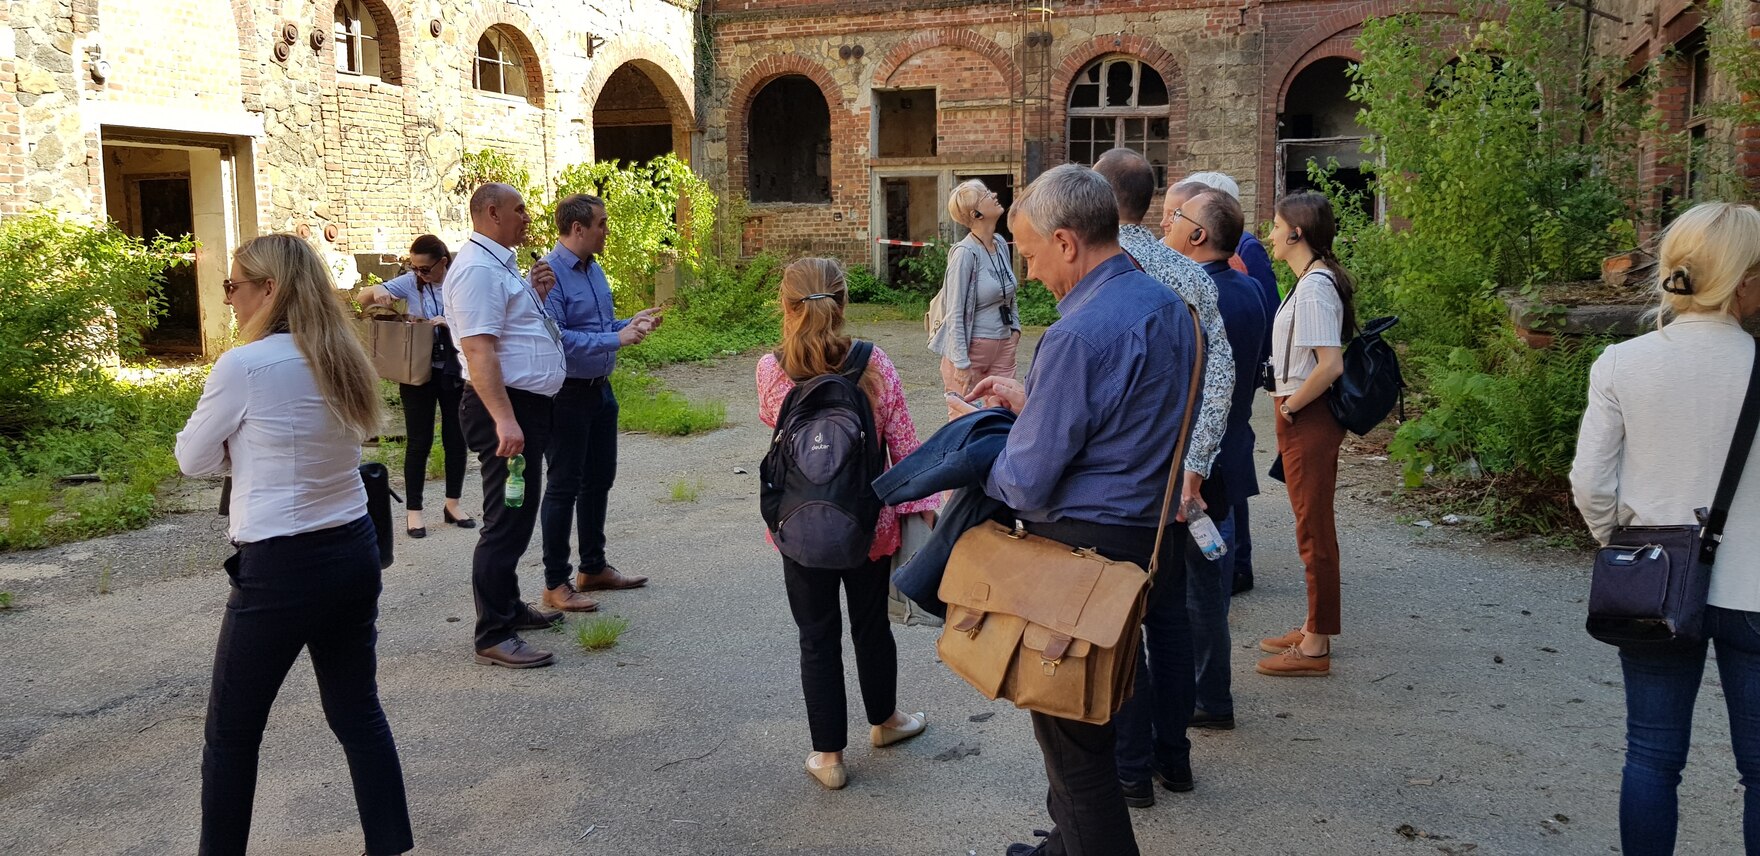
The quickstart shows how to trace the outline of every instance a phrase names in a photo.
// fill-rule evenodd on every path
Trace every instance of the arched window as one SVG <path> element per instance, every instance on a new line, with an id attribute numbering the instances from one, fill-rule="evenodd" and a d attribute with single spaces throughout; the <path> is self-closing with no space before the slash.
<path id="1" fill-rule="evenodd" d="M 336 4 L 334 16 L 334 36 L 337 70 L 344 73 L 374 77 L 381 77 L 381 58 L 377 24 L 363 0 L 341 0 Z"/>
<path id="2" fill-rule="evenodd" d="M 479 39 L 475 61 L 473 86 L 481 91 L 529 99 L 525 63 L 520 45 L 510 33 L 500 26 L 487 30 Z"/>
<path id="3" fill-rule="evenodd" d="M 822 91 L 811 79 L 799 74 L 779 77 L 764 85 L 751 101 L 747 121 L 748 197 L 753 202 L 830 203 L 830 176 L 831 131 L 829 107 Z"/>
<path id="4" fill-rule="evenodd" d="M 1096 60 L 1078 74 L 1071 86 L 1068 105 L 1068 160 L 1090 166 L 1107 150 L 1118 147 L 1130 148 L 1142 153 L 1155 168 L 1158 186 L 1165 186 L 1170 155 L 1169 91 L 1165 81 L 1156 70 L 1133 57 L 1113 56 Z"/>

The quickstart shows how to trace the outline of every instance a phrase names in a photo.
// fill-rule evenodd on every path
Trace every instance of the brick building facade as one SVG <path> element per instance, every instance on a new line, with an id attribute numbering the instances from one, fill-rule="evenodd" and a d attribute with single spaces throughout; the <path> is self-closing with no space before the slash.
<path id="1" fill-rule="evenodd" d="M 1086 162 L 1117 143 L 1143 149 L 1171 181 L 1194 171 L 1219 170 L 1237 178 L 1250 219 L 1267 219 L 1277 194 L 1302 183 L 1308 159 L 1339 158 L 1346 184 L 1358 181 L 1361 136 L 1345 72 L 1365 20 L 1427 7 L 1404 0 L 1068 0 L 963 2 L 959 0 L 704 0 L 714 36 L 712 97 L 705 104 L 702 170 L 726 190 L 751 195 L 746 249 L 831 254 L 885 268 L 890 252 L 874 238 L 912 241 L 957 234 L 943 207 L 954 183 L 981 176 L 1003 195 L 1044 168 L 1068 160 Z M 1701 20 L 1689 0 L 1570 0 L 1600 54 L 1630 59 L 1633 69 L 1694 39 Z M 1671 202 L 1692 194 L 1693 169 L 1658 139 L 1647 144 L 1643 177 L 1655 195 L 1645 231 L 1653 231 Z M 1706 92 L 1702 59 L 1697 90 L 1690 50 L 1662 69 L 1666 79 L 1653 106 L 1672 130 L 1693 125 L 1691 99 Z M 1733 144 L 1730 161 L 1749 194 L 1760 176 L 1760 130 L 1707 127 L 1694 133 Z M 775 194 L 767 182 L 778 169 L 802 164 L 819 172 L 817 185 Z M 1728 3 L 1731 23 L 1760 38 L 1760 5 Z M 780 103 L 792 106 L 788 138 L 766 133 Z M 813 157 L 778 155 L 779 148 L 814 146 Z"/>
<path id="2" fill-rule="evenodd" d="M 469 227 L 458 185 L 464 153 L 491 147 L 524 163 L 538 180 L 608 149 L 615 155 L 635 140 L 659 138 L 688 157 L 695 124 L 695 15 L 690 6 L 669 0 L 8 0 L 0 12 L 0 214 L 46 207 L 81 216 L 108 216 L 135 234 L 194 233 L 202 244 L 193 268 L 174 273 L 167 290 L 171 306 L 155 334 L 161 347 L 211 353 L 224 342 L 230 319 L 220 293 L 231 246 L 257 232 L 293 231 L 310 236 L 345 282 L 381 253 L 401 253 L 423 231 L 460 239 Z"/>

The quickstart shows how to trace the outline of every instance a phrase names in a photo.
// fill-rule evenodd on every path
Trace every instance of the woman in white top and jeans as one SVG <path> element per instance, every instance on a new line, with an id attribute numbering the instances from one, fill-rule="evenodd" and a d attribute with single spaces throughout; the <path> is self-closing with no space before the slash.
<path id="1" fill-rule="evenodd" d="M 1570 477 L 1575 501 L 1596 540 L 1605 544 L 1614 526 L 1676 525 L 1693 522 L 1695 509 L 1711 505 L 1731 442 L 1755 355 L 1755 341 L 1739 324 L 1760 314 L 1760 212 L 1751 206 L 1705 202 L 1682 214 L 1666 231 L 1659 248 L 1660 330 L 1608 347 L 1591 368 L 1588 399 Z M 1631 856 L 1674 853 L 1678 815 L 1676 791 L 1688 755 L 1692 717 L 1705 666 L 1707 642 L 1665 650 L 1621 650 L 1627 705 L 1627 751 L 1620 797 L 1621 852 Z M 1715 644 L 1736 762 L 1744 789 L 1744 841 L 1747 854 L 1760 854 L 1760 455 L 1752 455 L 1740 479 L 1712 573 L 1703 631 Z"/>
<path id="2" fill-rule="evenodd" d="M 1257 672 L 1273 676 L 1321 676 L 1330 674 L 1330 637 L 1340 632 L 1340 554 L 1336 532 L 1334 507 L 1339 451 L 1346 431 L 1330 412 L 1329 389 L 1342 373 L 1343 337 L 1355 327 L 1353 281 L 1333 253 L 1336 224 L 1330 202 L 1320 193 L 1306 190 L 1278 201 L 1271 241 L 1273 254 L 1301 277 L 1276 314 L 1273 325 L 1271 369 L 1275 377 L 1276 433 L 1286 486 L 1296 524 L 1297 545 L 1306 571 L 1308 606 L 1306 622 L 1285 635 L 1260 640 L 1260 649 L 1272 655 L 1259 661 Z"/>
<path id="3" fill-rule="evenodd" d="M 941 293 L 942 317 L 933 319 L 928 348 L 942 357 L 941 370 L 946 391 L 965 397 L 982 378 L 993 376 L 1016 378 L 1016 352 L 1021 332 L 1016 298 L 1018 287 L 1007 242 L 996 233 L 1005 213 L 996 195 L 975 178 L 959 185 L 950 196 L 947 209 L 951 218 L 971 231 L 950 249 Z M 959 414 L 949 405 L 949 420 Z"/>
<path id="4" fill-rule="evenodd" d="M 238 551 L 225 564 L 232 588 L 220 629 L 205 730 L 200 853 L 209 856 L 246 853 L 261 740 L 274 697 L 302 648 L 309 651 L 327 721 L 346 753 L 369 855 L 404 853 L 414 847 L 397 750 L 376 692 L 376 621 L 380 581 L 378 542 L 358 470 L 361 442 L 380 426 L 377 380 L 364 349 L 346 320 L 323 261 L 305 241 L 281 233 L 249 240 L 237 249 L 225 291 L 239 323 L 241 344 L 217 359 L 196 410 L 176 441 L 175 453 L 185 475 L 231 474 L 230 536 Z"/>

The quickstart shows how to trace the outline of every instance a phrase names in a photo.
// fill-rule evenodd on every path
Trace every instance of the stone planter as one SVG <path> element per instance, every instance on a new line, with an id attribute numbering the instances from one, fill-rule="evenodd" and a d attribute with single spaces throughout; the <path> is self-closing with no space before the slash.
<path id="1" fill-rule="evenodd" d="M 1510 310 L 1511 322 L 1518 336 L 1533 348 L 1549 347 L 1560 337 L 1612 336 L 1623 338 L 1634 337 L 1653 328 L 1645 323 L 1643 316 L 1651 307 L 1647 304 L 1598 304 L 1562 305 L 1545 303 L 1519 295 L 1509 295 L 1504 298 Z"/>

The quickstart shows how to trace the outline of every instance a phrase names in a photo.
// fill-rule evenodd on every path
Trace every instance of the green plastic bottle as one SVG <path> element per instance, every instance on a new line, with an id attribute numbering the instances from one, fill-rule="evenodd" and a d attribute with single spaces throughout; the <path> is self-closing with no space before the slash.
<path id="1" fill-rule="evenodd" d="M 508 461 L 509 475 L 504 488 L 504 505 L 509 508 L 520 508 L 523 504 L 525 493 L 525 482 L 523 475 L 526 463 L 523 454 L 515 454 Z"/>

